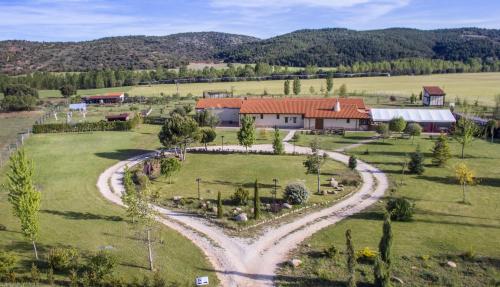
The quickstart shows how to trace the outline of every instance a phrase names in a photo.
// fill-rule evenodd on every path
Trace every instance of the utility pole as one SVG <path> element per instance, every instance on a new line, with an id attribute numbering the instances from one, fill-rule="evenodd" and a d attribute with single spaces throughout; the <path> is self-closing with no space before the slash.
<path id="1" fill-rule="evenodd" d="M 224 148 L 224 135 L 221 136 L 222 144 L 222 151 Z"/>

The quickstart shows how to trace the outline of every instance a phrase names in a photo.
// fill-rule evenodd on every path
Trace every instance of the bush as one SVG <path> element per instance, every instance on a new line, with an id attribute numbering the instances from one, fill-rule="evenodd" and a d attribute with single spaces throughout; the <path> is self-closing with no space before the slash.
<path id="1" fill-rule="evenodd" d="M 117 261 L 116 257 L 110 253 L 106 251 L 101 250 L 92 256 L 89 261 L 87 268 L 92 275 L 91 277 L 95 277 L 95 279 L 100 280 L 107 274 L 111 274 L 116 265 Z"/>
<path id="2" fill-rule="evenodd" d="M 303 183 L 298 182 L 296 183 L 292 183 L 288 184 L 285 188 L 284 195 L 285 202 L 286 201 L 291 204 L 303 204 L 307 202 L 309 196 L 309 192 L 306 187 Z"/>
<path id="3" fill-rule="evenodd" d="M 60 271 L 66 271 L 69 269 L 78 267 L 79 254 L 77 250 L 72 248 L 66 248 L 68 249 L 60 248 L 54 248 L 49 250 L 47 257 L 47 261 L 50 267 L 55 270 Z"/>
<path id="4" fill-rule="evenodd" d="M 357 159 L 355 155 L 351 155 L 349 159 L 348 166 L 351 170 L 354 170 L 357 166 Z"/>
<path id="5" fill-rule="evenodd" d="M 249 199 L 249 191 L 240 187 L 238 187 L 233 195 L 231 199 L 235 205 L 246 205 Z"/>
<path id="6" fill-rule="evenodd" d="M 386 208 L 390 215 L 392 220 L 399 221 L 410 221 L 413 215 L 415 206 L 414 203 L 413 203 L 408 200 L 404 198 L 393 198 L 388 201 Z"/>
<path id="7" fill-rule="evenodd" d="M 7 229 L 7 227 L 5 225 L 1 224 L 0 225 L 0 231 L 6 231 Z"/>
<path id="8" fill-rule="evenodd" d="M 62 123 L 44 124 L 37 124 L 33 126 L 33 133 L 50 133 L 73 132 L 79 132 L 102 131 L 128 131 L 136 127 L 140 122 L 140 116 L 135 116 L 134 118 L 128 121 L 114 121 L 110 122 L 106 121 L 90 122 L 84 122 L 73 124 Z"/>
<path id="9" fill-rule="evenodd" d="M 12 272 L 18 260 L 16 256 L 14 254 L 7 252 L 2 251 L 1 253 L 0 251 L 0 280 L 5 279 L 7 279 Z"/>
<path id="10" fill-rule="evenodd" d="M 339 254 L 339 250 L 336 247 L 336 246 L 332 244 L 333 245 L 326 249 L 325 248 L 325 252 L 326 256 L 332 259 L 337 258 L 335 257 Z"/>
<path id="11" fill-rule="evenodd" d="M 356 254 L 356 258 L 357 260 L 362 262 L 373 263 L 377 257 L 377 255 L 378 255 L 376 251 L 372 250 L 368 247 L 366 247 L 362 249 L 357 251 Z"/>

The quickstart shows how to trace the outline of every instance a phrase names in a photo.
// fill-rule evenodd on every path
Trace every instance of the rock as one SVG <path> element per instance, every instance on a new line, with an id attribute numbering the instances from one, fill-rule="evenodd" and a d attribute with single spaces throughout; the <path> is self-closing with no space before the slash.
<path id="1" fill-rule="evenodd" d="M 392 280 L 399 283 L 399 284 L 403 285 L 404 283 L 405 282 L 401 279 L 395 276 L 391 276 L 391 280 Z"/>
<path id="2" fill-rule="evenodd" d="M 330 181 L 330 186 L 332 187 L 336 187 L 338 186 L 338 182 L 333 178 L 332 178 L 328 181 Z"/>
<path id="3" fill-rule="evenodd" d="M 218 209 L 216 206 L 212 206 L 210 210 L 215 213 L 217 213 Z"/>
<path id="4" fill-rule="evenodd" d="M 174 196 L 173 199 L 175 201 L 180 201 L 182 198 L 182 196 Z"/>
<path id="5" fill-rule="evenodd" d="M 457 266 L 457 264 L 455 262 L 451 261 L 447 261 L 446 265 L 452 268 L 456 268 Z"/>
<path id="6" fill-rule="evenodd" d="M 288 204 L 290 203 L 285 203 L 284 202 L 283 207 L 287 209 L 292 209 L 292 205 Z"/>
<path id="7" fill-rule="evenodd" d="M 235 220 L 238 222 L 244 222 L 248 221 L 248 218 L 246 213 L 242 213 L 238 214 L 236 217 L 235 215 Z"/>
<path id="8" fill-rule="evenodd" d="M 298 259 L 292 259 L 288 261 L 289 265 L 293 266 L 295 268 L 299 267 L 302 263 L 302 261 Z"/>

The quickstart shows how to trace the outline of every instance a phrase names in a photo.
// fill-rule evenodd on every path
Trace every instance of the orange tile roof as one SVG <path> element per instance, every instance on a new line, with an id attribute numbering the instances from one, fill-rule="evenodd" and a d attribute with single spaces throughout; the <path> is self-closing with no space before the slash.
<path id="1" fill-rule="evenodd" d="M 87 96 L 83 98 L 90 99 L 108 99 L 121 97 L 125 93 L 106 93 L 108 94 L 101 95 Z"/>
<path id="2" fill-rule="evenodd" d="M 431 96 L 440 96 L 445 95 L 445 93 L 440 87 L 436 86 L 424 86 L 423 89 Z"/>
<path id="3" fill-rule="evenodd" d="M 341 109 L 337 112 L 333 110 L 338 99 L 291 98 L 277 99 L 269 98 L 255 99 L 248 99 L 222 98 L 220 99 L 201 99 L 196 106 L 197 109 L 212 108 L 240 108 L 240 114 L 297 114 L 304 115 L 305 118 L 336 118 L 369 119 L 369 114 L 363 100 L 355 98 L 343 98 L 339 99 Z"/>

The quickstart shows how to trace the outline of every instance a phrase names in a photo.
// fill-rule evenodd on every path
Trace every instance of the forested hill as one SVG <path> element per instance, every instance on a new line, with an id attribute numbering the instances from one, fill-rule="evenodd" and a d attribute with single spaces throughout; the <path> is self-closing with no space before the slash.
<path id="1" fill-rule="evenodd" d="M 460 61 L 466 61 L 472 58 L 480 58 L 487 61 L 500 59 L 500 30 L 494 30 L 470 28 L 425 31 L 413 29 L 394 28 L 381 30 L 359 31 L 339 29 L 301 30 L 257 42 L 246 43 L 226 50 L 217 56 L 229 62 L 240 62 L 244 63 L 265 62 L 278 65 L 299 66 L 311 65 L 324 66 L 351 65 L 355 62 L 374 62 L 407 58 L 427 58 Z"/>
<path id="2" fill-rule="evenodd" d="M 108 68 L 115 69 L 123 68 L 128 70 L 147 69 L 155 68 L 159 66 L 168 67 L 174 67 L 191 62 L 202 61 L 213 61 L 215 56 L 222 50 L 258 39 L 250 36 L 213 32 L 197 32 L 195 33 L 183 33 L 164 36 L 128 36 L 104 38 L 92 41 L 76 42 L 41 42 L 19 41 L 0 41 L 0 72 L 12 74 L 17 74 L 35 71 L 78 71 L 99 70 Z"/>
<path id="3" fill-rule="evenodd" d="M 83 42 L 58 42 L 0 41 L 0 73 L 18 74 L 36 71 L 81 71 L 110 69 L 152 69 L 160 66 L 167 67 L 174 67 L 196 61 L 218 61 L 248 63 L 266 62 L 270 64 L 294 66 L 316 65 L 321 67 L 345 65 L 349 66 L 356 62 L 375 62 L 407 58 L 439 59 L 466 62 L 473 58 L 479 58 L 486 63 L 500 59 L 500 30 L 494 30 L 470 28 L 423 31 L 424 30 L 395 28 L 382 30 L 360 31 L 336 29 L 301 30 L 264 40 L 247 36 L 213 32 L 182 33 L 165 36 L 137 36 L 115 37 Z"/>

